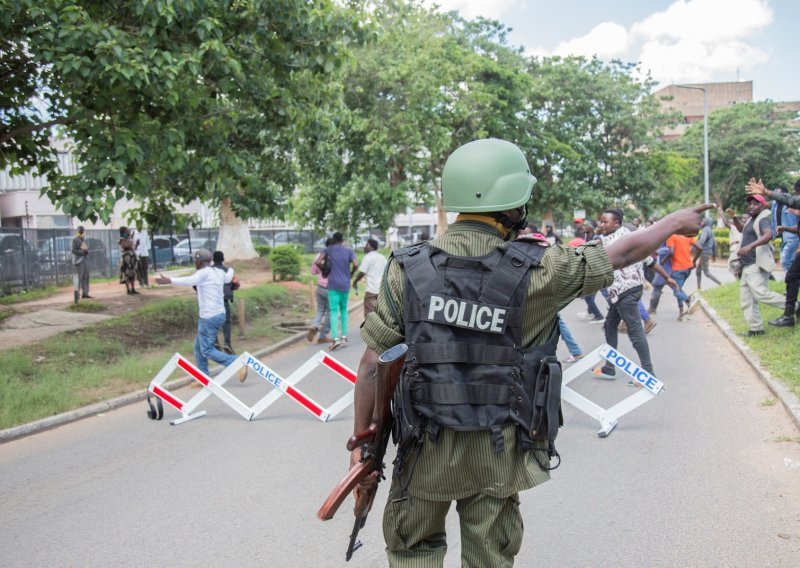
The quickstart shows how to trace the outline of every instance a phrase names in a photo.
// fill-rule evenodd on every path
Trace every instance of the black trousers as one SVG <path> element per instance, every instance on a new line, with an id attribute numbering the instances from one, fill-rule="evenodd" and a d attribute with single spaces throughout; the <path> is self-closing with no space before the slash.
<path id="1" fill-rule="evenodd" d="M 785 277 L 786 289 L 786 299 L 787 309 L 790 305 L 793 312 L 794 306 L 797 301 L 798 295 L 798 290 L 800 287 L 800 254 L 796 254 L 790 267 Z"/>

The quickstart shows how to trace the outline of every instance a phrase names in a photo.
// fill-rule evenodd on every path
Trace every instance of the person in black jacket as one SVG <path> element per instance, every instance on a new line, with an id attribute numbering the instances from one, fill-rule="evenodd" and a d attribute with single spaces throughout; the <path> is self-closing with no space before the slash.
<path id="1" fill-rule="evenodd" d="M 224 343 L 222 350 L 228 354 L 235 354 L 231 344 L 231 307 L 234 297 L 234 286 L 238 287 L 238 279 L 234 277 L 234 279 L 229 283 L 224 284 L 223 291 L 224 302 L 226 318 L 222 328 Z M 223 264 L 225 259 L 222 251 L 217 250 L 213 254 L 213 262 L 212 267 L 222 270 L 224 272 L 228 270 Z M 219 349 L 219 345 L 215 346 Z"/>

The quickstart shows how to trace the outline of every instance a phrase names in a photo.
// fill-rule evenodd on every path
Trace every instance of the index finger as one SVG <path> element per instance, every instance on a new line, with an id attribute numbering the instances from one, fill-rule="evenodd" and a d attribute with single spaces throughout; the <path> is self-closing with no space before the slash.
<path id="1" fill-rule="evenodd" d="M 714 203 L 705 203 L 696 206 L 692 208 L 696 213 L 702 213 L 708 210 L 716 208 L 716 204 Z"/>

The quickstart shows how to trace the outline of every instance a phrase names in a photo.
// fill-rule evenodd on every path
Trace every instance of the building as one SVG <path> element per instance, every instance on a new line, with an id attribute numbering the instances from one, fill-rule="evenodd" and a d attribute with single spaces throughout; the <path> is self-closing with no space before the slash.
<path id="1" fill-rule="evenodd" d="M 704 89 L 707 93 L 708 101 L 708 113 L 740 103 L 748 103 L 753 101 L 753 81 L 739 81 L 737 82 L 707 83 L 680 85 L 670 85 L 656 91 L 654 95 L 665 108 L 679 112 L 683 118 L 682 122 L 673 127 L 665 129 L 663 137 L 667 139 L 673 139 L 680 138 L 692 123 L 702 121 L 704 117 Z"/>
<path id="2" fill-rule="evenodd" d="M 8 169 L 0 172 L 0 227 L 7 228 L 36 229 L 71 229 L 80 224 L 89 229 L 119 228 L 128 224 L 126 212 L 135 206 L 134 202 L 126 199 L 117 202 L 108 223 L 81 222 L 66 215 L 45 196 L 41 195 L 41 190 L 47 186 L 47 178 L 29 172 L 23 175 L 11 175 Z M 54 138 L 51 143 L 56 150 L 59 170 L 66 175 L 75 175 L 80 168 L 70 151 L 68 141 Z M 217 215 L 214 210 L 197 201 L 187 206 L 178 208 L 177 213 L 198 215 L 204 227 L 214 226 L 218 224 Z"/>
<path id="3" fill-rule="evenodd" d="M 665 108 L 679 112 L 682 116 L 682 121 L 674 127 L 666 128 L 663 135 L 664 139 L 675 139 L 681 137 L 692 123 L 702 121 L 704 117 L 704 89 L 707 93 L 709 115 L 717 110 L 738 104 L 753 102 L 753 81 L 738 81 L 737 82 L 703 83 L 680 85 L 669 85 L 655 92 L 654 95 Z M 791 112 L 793 117 L 789 123 L 789 127 L 796 132 L 800 132 L 800 100 L 790 102 L 777 102 L 776 107 L 779 112 Z"/>

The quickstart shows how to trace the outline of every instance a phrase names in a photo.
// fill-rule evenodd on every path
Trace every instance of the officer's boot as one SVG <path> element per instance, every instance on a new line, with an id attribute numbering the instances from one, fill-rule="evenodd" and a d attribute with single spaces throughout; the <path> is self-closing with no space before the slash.
<path id="1" fill-rule="evenodd" d="M 787 303 L 785 307 L 784 315 L 777 319 L 768 322 L 770 325 L 778 327 L 794 327 L 796 322 L 795 317 L 795 307 L 794 303 Z"/>

